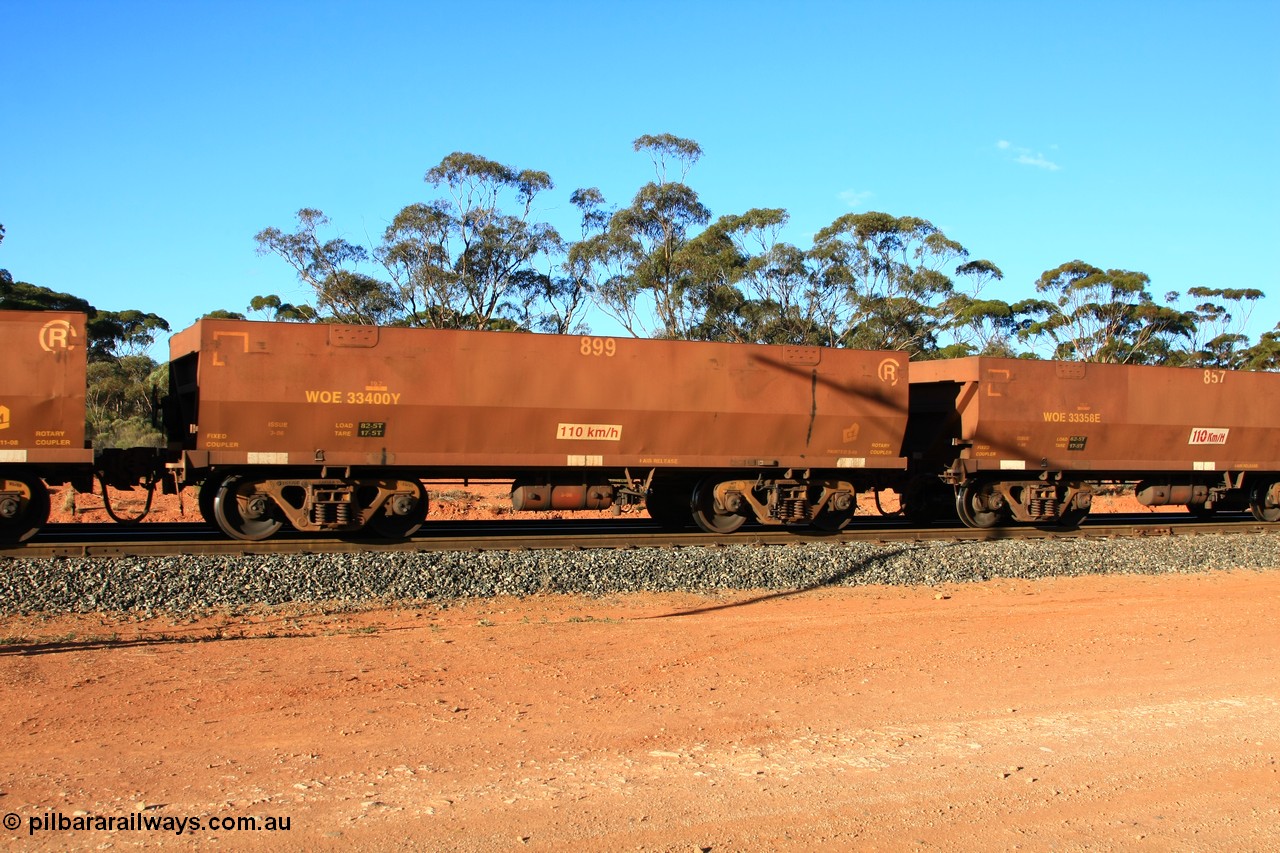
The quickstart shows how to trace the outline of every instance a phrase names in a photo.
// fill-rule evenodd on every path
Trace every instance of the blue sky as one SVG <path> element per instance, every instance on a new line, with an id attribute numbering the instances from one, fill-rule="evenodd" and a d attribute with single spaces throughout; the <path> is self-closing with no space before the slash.
<path id="1" fill-rule="evenodd" d="M 792 217 L 789 240 L 807 248 L 815 232 L 851 209 L 923 217 L 1006 273 L 996 297 L 1030 297 L 1038 274 L 1069 260 L 1148 273 L 1154 295 L 1195 286 L 1260 288 L 1268 293 L 1247 330 L 1254 338 L 1280 321 L 1280 282 L 1272 256 L 1280 226 L 1280 3 L 1266 2 L 756 2 L 538 3 L 322 2 L 116 3 L 0 0 L 5 75 L 0 94 L 0 264 L 18 279 L 82 296 L 99 308 L 154 310 L 179 330 L 212 309 L 242 310 L 257 293 L 311 301 L 286 264 L 256 254 L 253 235 L 268 225 L 291 230 L 299 207 L 320 207 L 333 221 L 333 235 L 372 245 L 401 206 L 430 197 L 422 175 L 453 150 L 550 173 L 557 188 L 542 199 L 542 217 L 576 235 L 572 190 L 597 185 L 613 204 L 625 204 L 653 171 L 630 144 L 641 134 L 671 133 L 699 141 L 705 155 L 687 179 L 716 216 L 758 207 L 785 207 Z"/>

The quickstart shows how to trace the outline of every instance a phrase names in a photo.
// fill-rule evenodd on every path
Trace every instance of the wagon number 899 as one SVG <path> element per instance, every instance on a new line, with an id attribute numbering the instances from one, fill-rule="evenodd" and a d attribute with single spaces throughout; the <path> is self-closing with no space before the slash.
<path id="1" fill-rule="evenodd" d="M 617 347 L 615 339 L 584 336 L 580 340 L 580 354 L 584 356 L 596 356 L 613 357 L 616 353 Z"/>

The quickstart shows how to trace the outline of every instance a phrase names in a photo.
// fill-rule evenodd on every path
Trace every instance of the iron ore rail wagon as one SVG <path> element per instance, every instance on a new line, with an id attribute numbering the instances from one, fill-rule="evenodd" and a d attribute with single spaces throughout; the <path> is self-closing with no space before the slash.
<path id="1" fill-rule="evenodd" d="M 751 517 L 763 523 L 840 528 L 856 510 L 856 492 L 902 474 L 908 398 L 907 356 L 903 353 L 795 347 L 337 325 L 314 325 L 206 319 L 172 337 L 167 429 L 181 481 L 201 483 L 201 511 L 227 534 L 238 539 L 264 539 L 286 525 L 305 531 L 366 531 L 393 538 L 409 535 L 424 521 L 429 501 L 420 480 L 471 477 L 511 478 L 514 506 L 525 510 L 567 510 L 643 504 L 658 520 L 674 525 L 692 522 L 711 532 L 732 532 Z"/>
<path id="2" fill-rule="evenodd" d="M 956 508 L 967 526 L 990 527 L 1012 519 L 1023 522 L 1076 523 L 1087 514 L 1095 487 L 1108 483 L 1134 483 L 1138 500 L 1147 505 L 1184 505 L 1200 515 L 1221 508 L 1249 509 L 1259 521 L 1280 521 L 1280 446 L 1275 429 L 1280 420 L 1280 378 L 1273 373 L 973 357 L 911 364 L 912 446 L 925 471 L 938 472 L 956 489 Z"/>
<path id="3" fill-rule="evenodd" d="M 48 520 L 50 501 L 47 486 L 72 482 L 85 491 L 92 487 L 93 453 L 85 444 L 86 380 L 87 365 L 85 331 L 86 317 L 83 313 L 0 310 L 0 360 L 4 373 L 0 388 L 0 543 L 26 542 Z"/>

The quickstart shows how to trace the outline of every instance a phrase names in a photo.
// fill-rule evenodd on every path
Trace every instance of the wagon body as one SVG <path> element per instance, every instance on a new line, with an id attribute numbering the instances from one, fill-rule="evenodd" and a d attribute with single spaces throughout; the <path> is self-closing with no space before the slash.
<path id="1" fill-rule="evenodd" d="M 86 381 L 87 362 L 85 336 L 86 317 L 83 313 L 1 310 L 0 315 L 0 491 L 0 544 L 28 541 L 47 520 L 51 504 L 46 484 L 73 482 L 81 489 L 90 483 L 94 451 L 85 447 Z"/>
<path id="2" fill-rule="evenodd" d="M 208 319 L 172 338 L 167 426 L 171 442 L 182 449 L 183 476 L 202 485 L 202 512 L 231 536 L 266 539 L 285 522 L 300 530 L 369 531 L 396 538 L 410 534 L 425 516 L 424 478 L 511 478 L 514 508 L 552 511 L 645 505 L 650 515 L 669 527 L 691 522 L 715 532 L 733 532 L 751 515 L 768 524 L 843 526 L 855 510 L 854 491 L 877 471 L 906 469 L 900 450 L 907 420 L 908 384 L 906 355 L 816 348 L 642 340 L 606 337 L 249 322 Z"/>
<path id="3" fill-rule="evenodd" d="M 992 470 L 1063 471 L 1123 474 L 1168 471 L 1280 471 L 1280 444 L 1274 437 L 1280 418 L 1280 376 L 1268 373 L 976 357 L 912 364 L 911 383 L 915 386 L 913 408 L 920 413 L 928 402 L 948 401 L 957 414 L 947 437 L 957 439 L 958 458 L 967 473 Z"/>
<path id="4" fill-rule="evenodd" d="M 900 450 L 907 414 L 907 362 L 899 353 L 511 333 L 204 320 L 171 339 L 171 388 L 181 412 L 170 433 L 183 444 L 189 464 L 197 467 L 254 465 L 388 467 L 471 474 L 574 468 L 640 469 L 903 468 Z"/>
<path id="5" fill-rule="evenodd" d="M 92 463 L 94 453 L 85 447 L 86 369 L 85 315 L 80 313 L 6 310 L 0 312 L 0 419 L 0 466 L 30 466 L 38 468 L 52 465 Z"/>
<path id="6" fill-rule="evenodd" d="M 1148 505 L 1183 505 L 1196 514 L 1247 507 L 1259 521 L 1280 521 L 1280 444 L 1274 437 L 1280 415 L 1280 378 L 1276 374 L 1217 370 L 972 357 L 911 365 L 911 432 L 907 440 L 917 464 L 927 470 L 944 470 L 943 479 L 955 487 L 956 512 L 967 525 L 987 528 L 1009 517 L 1026 522 L 1078 523 L 1088 513 L 1096 486 L 1106 483 L 1133 483 L 1137 500 Z"/>

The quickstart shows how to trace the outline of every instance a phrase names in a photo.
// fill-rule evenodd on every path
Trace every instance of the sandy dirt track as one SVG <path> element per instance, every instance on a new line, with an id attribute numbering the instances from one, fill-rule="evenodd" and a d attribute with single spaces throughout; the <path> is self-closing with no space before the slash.
<path id="1" fill-rule="evenodd" d="M 605 850 L 913 849 L 1134 850 L 1280 850 L 1280 571 L 992 582 L 942 588 L 863 588 L 722 596 L 640 595 L 599 600 L 554 597 L 330 614 L 282 610 L 185 622 L 97 617 L 4 618 L 0 651 L 0 812 L 18 816 L 19 829 L 0 832 L 9 850 L 197 845 L 234 849 Z M 100 816 L 200 817 L 202 830 L 51 831 L 28 835 L 30 821 L 52 813 L 82 819 Z M 210 831 L 211 817 L 289 817 L 289 832 Z"/>

